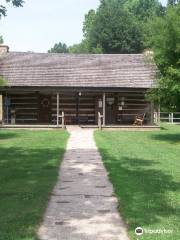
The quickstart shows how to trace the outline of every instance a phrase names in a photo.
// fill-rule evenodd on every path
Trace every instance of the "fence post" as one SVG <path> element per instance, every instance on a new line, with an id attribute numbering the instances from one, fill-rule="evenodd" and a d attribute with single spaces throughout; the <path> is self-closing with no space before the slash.
<path id="1" fill-rule="evenodd" d="M 175 114 L 171 113 L 171 121 L 172 125 L 174 122 L 174 115 Z"/>
<path id="2" fill-rule="evenodd" d="M 169 123 L 171 123 L 171 113 L 169 113 Z"/>
<path id="3" fill-rule="evenodd" d="M 154 112 L 154 122 L 157 123 L 158 122 L 157 113 L 158 112 Z"/>

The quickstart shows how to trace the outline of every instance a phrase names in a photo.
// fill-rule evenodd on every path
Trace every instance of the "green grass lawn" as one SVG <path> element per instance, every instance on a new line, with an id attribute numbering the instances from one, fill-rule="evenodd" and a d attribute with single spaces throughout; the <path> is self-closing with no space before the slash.
<path id="1" fill-rule="evenodd" d="M 179 240 L 180 238 L 180 218 L 180 160 L 180 126 L 175 126 L 163 125 L 162 131 L 146 132 L 118 132 L 96 131 L 95 136 L 96 141 L 102 155 L 106 167 L 109 173 L 109 177 L 114 187 L 115 194 L 117 195 L 119 202 L 119 209 L 124 219 L 128 223 L 129 235 L 132 240 Z M 145 233 L 142 237 L 137 237 L 134 232 L 136 227 L 141 227 L 147 230 L 153 230 L 160 229 L 173 230 L 173 234 L 151 234 Z"/>
<path id="2" fill-rule="evenodd" d="M 18 130 L 14 131 L 0 130 L 0 240 L 32 240 L 36 239 L 36 231 L 41 220 L 50 194 L 57 179 L 58 172 L 58 168 L 64 152 L 68 136 L 68 133 L 64 131 L 40 131 Z"/>

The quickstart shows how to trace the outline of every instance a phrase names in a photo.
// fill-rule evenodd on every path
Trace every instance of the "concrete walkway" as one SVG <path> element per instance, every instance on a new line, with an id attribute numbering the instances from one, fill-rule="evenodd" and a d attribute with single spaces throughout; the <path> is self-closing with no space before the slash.
<path id="1" fill-rule="evenodd" d="M 113 191 L 112 186 L 109 181 L 99 153 L 96 147 L 93 137 L 93 130 L 89 129 L 83 130 L 77 127 L 69 127 L 68 130 L 71 134 L 60 170 L 60 176 L 52 194 L 42 225 L 39 230 L 39 238 L 42 240 L 128 240 L 126 229 L 121 218 L 118 213 L 117 208 L 117 200 L 113 195 Z"/>

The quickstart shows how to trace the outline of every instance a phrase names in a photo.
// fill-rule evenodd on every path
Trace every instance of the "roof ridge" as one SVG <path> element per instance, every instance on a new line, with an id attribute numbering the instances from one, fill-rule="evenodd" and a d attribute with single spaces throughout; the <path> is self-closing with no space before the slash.
<path id="1" fill-rule="evenodd" d="M 85 53 L 77 53 L 79 54 L 73 53 L 52 53 L 38 52 L 24 51 L 20 52 L 22 51 L 11 51 L 7 53 L 9 54 L 13 53 L 20 54 L 37 54 L 42 55 L 40 54 L 45 55 L 58 55 L 69 56 L 67 55 L 72 56 L 79 56 L 77 55 L 84 56 L 124 56 L 122 55 L 127 56 L 133 56 L 138 55 L 136 56 L 143 55 L 145 54 L 143 53 L 127 53 L 119 54 L 121 53 L 113 54 L 101 54 Z"/>

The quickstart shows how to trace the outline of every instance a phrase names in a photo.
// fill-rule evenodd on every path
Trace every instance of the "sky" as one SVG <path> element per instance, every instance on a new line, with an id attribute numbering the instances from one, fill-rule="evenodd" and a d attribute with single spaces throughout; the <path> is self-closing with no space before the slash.
<path id="1" fill-rule="evenodd" d="M 0 35 L 3 35 L 4 43 L 10 47 L 10 51 L 24 51 L 45 52 L 52 47 L 56 43 L 60 41 L 67 44 L 68 46 L 80 42 L 83 36 L 82 31 L 84 16 L 90 9 L 96 9 L 99 4 L 99 0 L 32 0 L 26 0 L 23 8 L 8 7 L 7 17 L 0 19 Z M 167 0 L 161 0 L 162 3 L 165 4 Z M 3 4 L 4 0 L 1 0 L 1 4 Z"/>

